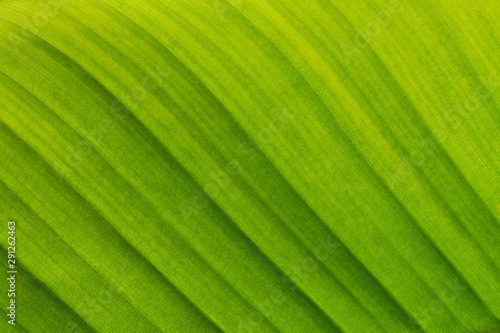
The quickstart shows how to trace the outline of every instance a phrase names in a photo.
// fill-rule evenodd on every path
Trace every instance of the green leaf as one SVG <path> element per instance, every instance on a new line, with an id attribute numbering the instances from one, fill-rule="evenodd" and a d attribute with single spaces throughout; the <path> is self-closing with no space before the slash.
<path id="1" fill-rule="evenodd" d="M 0 2 L 0 236 L 2 263 L 8 278 L 9 221 L 16 221 L 16 297 L 10 297 L 8 280 L 0 292 L 4 318 L 0 322 L 1 332 L 469 332 L 498 329 L 500 316 L 500 42 L 499 3 L 493 0 L 430 1 L 366 0 L 361 2 L 316 0 L 298 2 L 225 0 L 193 1 L 121 1 L 20 0 Z M 10 299 L 16 300 L 16 326 L 8 324 Z"/>

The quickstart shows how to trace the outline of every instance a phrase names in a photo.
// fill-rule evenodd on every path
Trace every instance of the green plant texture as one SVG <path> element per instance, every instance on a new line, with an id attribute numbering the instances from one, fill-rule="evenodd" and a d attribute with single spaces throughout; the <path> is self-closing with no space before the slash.
<path id="1" fill-rule="evenodd" d="M 496 0 L 307 0 L 295 1 L 261 0 L 0 0 L 0 259 L 2 267 L 0 332 L 67 333 L 97 332 L 110 333 L 208 333 L 425 332 L 448 333 L 500 332 L 500 2 Z M 15 221 L 15 266 L 7 265 L 12 252 L 8 224 Z M 15 267 L 15 296 L 8 295 L 14 279 L 7 280 Z M 15 300 L 15 321 L 8 306 Z"/>

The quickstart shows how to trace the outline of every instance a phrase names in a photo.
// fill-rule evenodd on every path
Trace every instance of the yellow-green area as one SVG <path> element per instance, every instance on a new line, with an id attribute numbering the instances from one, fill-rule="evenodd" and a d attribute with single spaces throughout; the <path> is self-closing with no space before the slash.
<path id="1" fill-rule="evenodd" d="M 299 0 L 129 0 L 2 0 L 0 4 L 0 275 L 7 277 L 8 221 L 16 221 L 16 326 L 8 324 L 9 283 L 2 277 L 0 332 L 70 333 L 85 332 L 134 333 L 165 332 L 291 332 L 429 332 L 446 333 L 499 332 L 500 312 L 500 2 L 496 0 Z"/>

